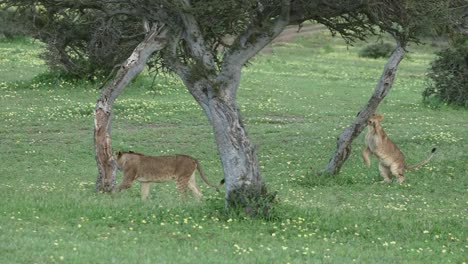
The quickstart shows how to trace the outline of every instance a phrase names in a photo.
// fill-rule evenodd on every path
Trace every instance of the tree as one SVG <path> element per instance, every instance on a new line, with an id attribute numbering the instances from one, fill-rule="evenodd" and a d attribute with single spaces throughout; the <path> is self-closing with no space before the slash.
<path id="1" fill-rule="evenodd" d="M 351 154 L 351 145 L 353 141 L 364 129 L 367 125 L 367 121 L 371 115 L 375 112 L 381 102 L 388 93 L 392 86 L 394 78 L 395 78 L 398 66 L 404 57 L 405 53 L 405 46 L 406 44 L 397 39 L 397 46 L 392 53 L 386 65 L 373 93 L 368 102 L 358 113 L 353 123 L 342 132 L 337 139 L 337 145 L 335 153 L 330 160 L 321 173 L 330 175 L 337 174 L 346 160 L 348 159 Z"/>
<path id="2" fill-rule="evenodd" d="M 122 63 L 145 36 L 140 18 L 124 14 L 130 11 L 122 10 L 116 5 L 105 4 L 110 1 L 68 1 L 0 0 L 0 15 L 6 23 L 1 31 L 8 32 L 17 32 L 40 40 L 46 44 L 45 50 L 41 55 L 51 70 L 63 72 L 70 76 L 80 78 L 89 78 L 98 75 L 107 75 L 116 64 Z"/>
<path id="3" fill-rule="evenodd" d="M 148 59 L 154 52 L 162 49 L 166 46 L 165 36 L 167 32 L 156 25 L 154 25 L 148 32 L 145 38 L 135 49 L 116 74 L 112 82 L 107 83 L 102 90 L 100 98 L 97 101 L 94 113 L 95 117 L 94 140 L 96 150 L 96 159 L 98 170 L 98 174 L 96 182 L 96 190 L 107 192 L 112 191 L 115 185 L 116 163 L 112 152 L 111 143 L 111 131 L 112 107 L 115 100 L 132 79 L 134 79 L 144 68 Z"/>
<path id="4" fill-rule="evenodd" d="M 342 166 L 351 154 L 351 145 L 354 139 L 359 136 L 366 126 L 368 118 L 375 112 L 379 105 L 391 89 L 399 64 L 404 57 L 408 43 L 412 41 L 418 43 L 420 34 L 430 31 L 439 33 L 447 30 L 447 27 L 458 28 L 465 23 L 462 18 L 467 17 L 458 11 L 461 9 L 467 10 L 467 5 L 462 1 L 446 1 L 432 0 L 428 1 L 406 0 L 401 1 L 389 2 L 384 8 L 374 9 L 369 9 L 368 14 L 372 21 L 382 29 L 393 37 L 397 43 L 396 47 L 390 56 L 373 93 L 368 102 L 358 113 L 352 124 L 348 127 L 338 136 L 336 146 L 335 152 L 320 174 L 325 175 L 334 175 L 338 174 Z"/>

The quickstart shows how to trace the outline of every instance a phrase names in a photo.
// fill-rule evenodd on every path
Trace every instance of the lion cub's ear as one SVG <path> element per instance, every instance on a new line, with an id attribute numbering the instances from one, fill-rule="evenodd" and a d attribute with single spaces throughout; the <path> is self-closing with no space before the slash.
<path id="1" fill-rule="evenodd" d="M 114 152 L 114 154 L 116 157 L 120 157 L 122 154 L 122 152 L 121 151 L 118 151 Z"/>

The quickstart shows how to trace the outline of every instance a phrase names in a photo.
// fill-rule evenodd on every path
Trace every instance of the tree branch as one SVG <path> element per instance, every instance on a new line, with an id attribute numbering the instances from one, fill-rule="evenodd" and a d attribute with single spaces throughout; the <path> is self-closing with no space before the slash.
<path id="1" fill-rule="evenodd" d="M 241 67 L 250 59 L 254 56 L 282 32 L 289 22 L 290 6 L 290 0 L 283 0 L 282 2 L 280 14 L 275 18 L 273 22 L 269 21 L 270 17 L 268 15 L 263 21 L 254 17 L 244 33 L 238 36 L 231 47 L 225 55 L 221 66 L 221 70 L 216 80 L 220 88 L 226 88 L 220 92 L 224 92 L 226 97 L 235 98 L 237 93 L 238 85 L 234 87 L 222 84 L 230 83 L 231 79 L 240 80 Z M 267 25 L 264 29 L 264 24 Z"/>
<path id="2" fill-rule="evenodd" d="M 248 60 L 254 56 L 282 32 L 285 27 L 289 24 L 289 18 L 291 6 L 290 0 L 282 0 L 281 12 L 272 23 L 268 20 L 271 18 L 267 16 L 265 20 L 259 20 L 254 17 L 245 32 L 237 37 L 232 46 L 226 54 L 224 59 L 223 68 L 229 65 L 233 65 L 236 67 L 242 67 Z M 265 24 L 267 28 L 263 28 Z"/>
<path id="3" fill-rule="evenodd" d="M 125 63 L 122 64 L 113 81 L 104 88 L 103 92 L 103 96 L 106 96 L 112 103 L 115 99 L 132 79 L 143 70 L 149 57 L 156 51 L 165 47 L 166 43 L 165 37 L 167 33 L 167 29 L 158 28 L 155 24 L 151 29 L 143 41 L 137 46 L 132 54 Z M 108 87 L 114 87 L 111 89 Z"/>
<path id="4" fill-rule="evenodd" d="M 199 62 L 202 63 L 205 69 L 212 71 L 216 69 L 215 65 L 215 61 L 211 52 L 207 46 L 205 45 L 205 41 L 196 19 L 193 15 L 185 11 L 180 11 L 179 15 L 180 15 L 184 24 L 185 30 L 185 36 L 184 38 L 187 42 L 189 50 L 190 49 L 192 57 Z M 189 0 L 180 0 L 184 9 L 190 9 L 190 4 Z"/>
<path id="5" fill-rule="evenodd" d="M 178 75 L 184 83 L 187 88 L 192 95 L 200 105 L 200 106 L 206 110 L 208 109 L 208 99 L 207 92 L 203 92 L 209 90 L 206 88 L 204 88 L 191 77 L 191 73 L 190 68 L 182 63 L 180 59 L 177 55 L 177 48 L 181 39 L 180 34 L 175 34 L 171 39 L 169 39 L 167 48 L 162 55 L 164 61 L 172 71 Z M 206 113 L 210 113 L 207 110 Z"/>

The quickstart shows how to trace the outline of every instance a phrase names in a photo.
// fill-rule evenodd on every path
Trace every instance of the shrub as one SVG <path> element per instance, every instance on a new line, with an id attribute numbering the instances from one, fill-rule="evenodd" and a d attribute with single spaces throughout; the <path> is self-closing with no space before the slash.
<path id="1" fill-rule="evenodd" d="M 113 16 L 106 19 L 104 12 L 97 10 L 86 11 L 69 8 L 56 8 L 54 4 L 47 7 L 35 8 L 14 7 L 6 9 L 0 9 L 0 37 L 11 37 L 24 36 L 36 39 L 46 44 L 44 53 L 40 55 L 50 70 L 78 78 L 92 78 L 97 75 L 108 75 L 116 65 L 125 61 L 139 42 L 145 37 L 140 17 Z"/>
<path id="2" fill-rule="evenodd" d="M 19 22 L 17 18 L 14 15 L 14 11 L 10 9 L 0 9 L 0 25 L 2 25 L 0 28 L 0 37 L 4 37 L 10 39 L 17 37 L 22 37 L 26 35 L 26 30 L 23 24 Z"/>
<path id="3" fill-rule="evenodd" d="M 108 75 L 112 70 L 114 66 L 125 61 L 131 53 L 133 49 L 143 38 L 143 34 L 137 34 L 130 38 L 124 38 L 124 35 L 129 35 L 128 31 L 134 32 L 138 32 L 133 22 L 126 26 L 123 22 L 110 24 L 100 19 L 94 19 L 100 14 L 90 14 L 87 16 L 80 17 L 74 21 L 54 21 L 55 24 L 48 25 L 41 29 L 43 33 L 36 37 L 46 44 L 45 52 L 41 56 L 45 61 L 50 70 L 57 71 L 62 71 L 80 78 L 90 78 L 96 75 Z"/>
<path id="4" fill-rule="evenodd" d="M 378 43 L 370 44 L 361 49 L 358 54 L 361 57 L 372 58 L 376 58 L 385 57 L 383 58 L 389 57 L 392 52 L 395 48 L 393 44 L 386 42 L 382 42 Z"/>
<path id="5" fill-rule="evenodd" d="M 457 47 L 448 48 L 437 53 L 437 57 L 431 64 L 431 66 L 428 71 L 429 82 L 427 87 L 423 93 L 424 102 L 429 103 L 439 102 L 466 107 L 468 107 L 468 40 L 463 44 L 455 46 Z"/>

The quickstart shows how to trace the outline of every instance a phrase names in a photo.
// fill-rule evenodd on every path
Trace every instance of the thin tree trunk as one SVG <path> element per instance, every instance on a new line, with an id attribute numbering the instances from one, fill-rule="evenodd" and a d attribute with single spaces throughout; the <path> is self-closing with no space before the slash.
<path id="1" fill-rule="evenodd" d="M 334 175 L 338 174 L 343 164 L 349 157 L 351 153 L 351 145 L 353 141 L 363 130 L 367 125 L 367 120 L 375 111 L 381 102 L 385 97 L 391 88 L 397 71 L 398 66 L 405 54 L 404 46 L 397 39 L 397 46 L 393 52 L 384 68 L 383 72 L 373 94 L 366 105 L 360 110 L 352 124 L 347 128 L 342 133 L 337 139 L 337 146 L 334 154 L 328 163 L 320 173 L 323 175 Z"/>
<path id="2" fill-rule="evenodd" d="M 146 37 L 135 49 L 131 55 L 118 71 L 112 82 L 106 85 L 103 89 L 100 97 L 97 101 L 95 110 L 94 141 L 96 154 L 95 155 L 98 171 L 96 182 L 96 191 L 108 192 L 112 190 L 115 185 L 115 177 L 117 170 L 112 151 L 110 133 L 111 135 L 112 107 L 113 103 L 118 96 L 127 85 L 132 80 L 143 70 L 149 57 L 156 51 L 162 49 L 166 43 L 165 38 L 166 31 L 161 32 L 155 25 L 148 33 Z"/>

